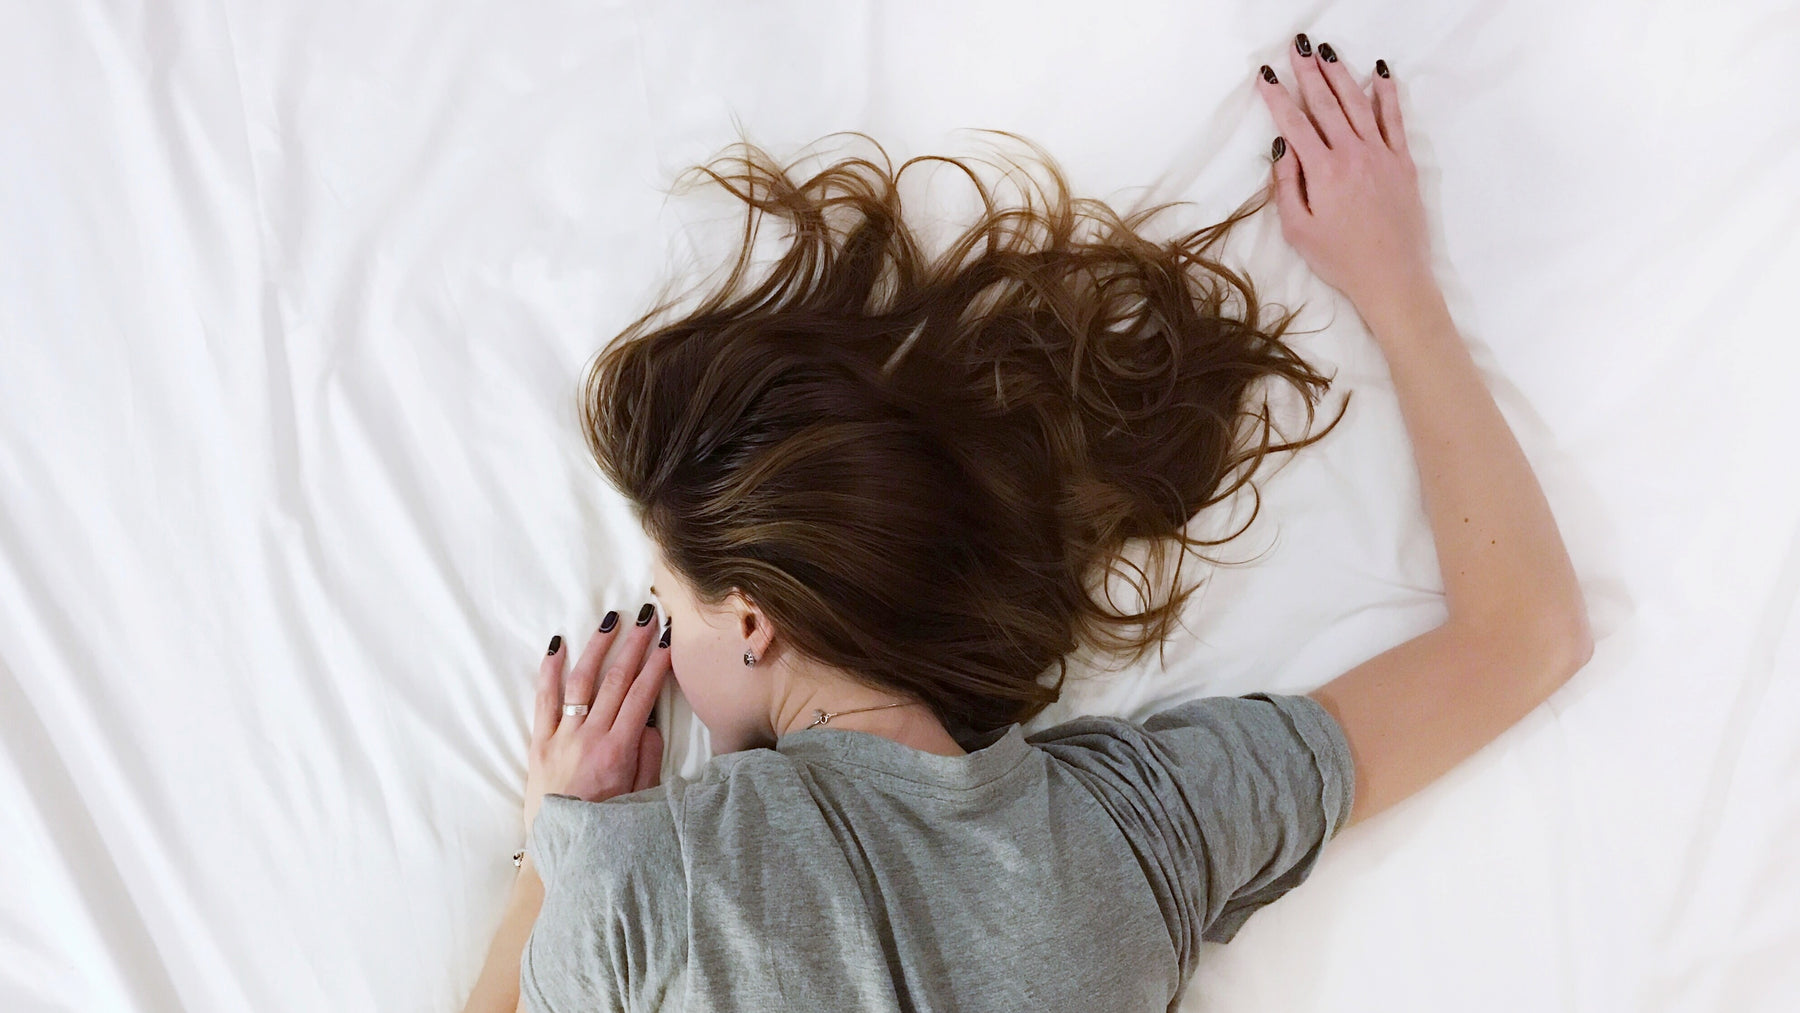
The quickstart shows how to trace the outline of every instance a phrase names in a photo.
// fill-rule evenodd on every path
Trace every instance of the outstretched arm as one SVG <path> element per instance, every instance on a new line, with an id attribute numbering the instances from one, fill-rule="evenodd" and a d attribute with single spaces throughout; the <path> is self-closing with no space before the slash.
<path id="1" fill-rule="evenodd" d="M 1393 80 L 1372 74 L 1366 91 L 1340 61 L 1321 59 L 1325 46 L 1304 56 L 1290 45 L 1287 55 L 1305 110 L 1269 72 L 1256 83 L 1285 142 L 1272 162 L 1283 233 L 1320 277 L 1350 297 L 1388 360 L 1421 479 L 1422 494 L 1439 557 L 1449 618 L 1438 628 L 1376 656 L 1309 694 L 1338 719 L 1351 745 L 1357 773 L 1351 825 L 1418 791 L 1525 716 L 1586 663 L 1592 650 L 1585 603 L 1548 503 L 1520 447 L 1478 373 L 1432 274 L 1424 214 Z"/>

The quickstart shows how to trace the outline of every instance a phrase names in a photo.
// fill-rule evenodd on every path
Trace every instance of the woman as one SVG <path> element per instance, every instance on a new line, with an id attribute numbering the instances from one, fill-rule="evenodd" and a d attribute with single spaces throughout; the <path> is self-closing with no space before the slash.
<path id="1" fill-rule="evenodd" d="M 1585 663 L 1591 649 L 1585 607 L 1542 491 L 1465 351 L 1430 270 L 1430 248 L 1396 93 L 1383 61 L 1365 87 L 1326 46 L 1299 36 L 1289 53 L 1297 100 L 1266 64 L 1255 82 L 1280 131 L 1272 146 L 1273 191 L 1284 237 L 1355 305 L 1388 359 L 1416 456 L 1445 585 L 1448 619 L 1307 694 L 1198 698 L 1139 721 L 1090 715 L 1026 736 L 1019 726 L 1059 696 L 1068 654 L 1079 647 L 1135 652 L 1160 644 L 1190 590 L 1180 589 L 1180 559 L 1193 545 L 1181 528 L 1246 482 L 1271 445 L 1267 404 L 1251 409 L 1251 384 L 1282 378 L 1313 401 L 1329 383 L 1279 341 L 1293 313 L 1263 327 L 1253 286 L 1205 254 L 1231 225 L 1268 200 L 1175 242 L 1154 244 L 1136 233 L 1157 208 L 1121 221 L 1103 205 L 1055 192 L 1046 207 L 995 209 L 937 258 L 926 258 L 902 223 L 892 174 L 850 158 L 798 184 L 752 148 L 732 175 L 701 167 L 749 205 L 743 248 L 726 284 L 680 319 L 650 326 L 667 302 L 629 328 L 593 365 L 584 399 L 586 431 L 599 464 L 631 503 L 656 548 L 652 590 L 666 608 L 660 643 L 648 602 L 622 632 L 614 612 L 570 665 L 559 636 L 542 664 L 524 813 L 529 835 L 515 890 L 469 1010 L 1171 1010 L 1189 982 L 1201 941 L 1229 942 L 1249 915 L 1307 879 L 1326 841 L 1426 785 L 1526 714 Z M 698 777 L 658 783 L 662 738 L 647 722 L 664 677 L 673 671 L 717 754 Z M 759 214 L 784 218 L 794 243 L 763 282 L 741 292 Z M 1174 590 L 1158 604 L 1147 571 L 1125 559 L 1126 539 L 1177 551 Z M 1089 581 L 1132 567 L 1144 578 L 1142 611 L 1102 608 Z M 1239 420 L 1261 420 L 1261 435 L 1239 444 Z"/>

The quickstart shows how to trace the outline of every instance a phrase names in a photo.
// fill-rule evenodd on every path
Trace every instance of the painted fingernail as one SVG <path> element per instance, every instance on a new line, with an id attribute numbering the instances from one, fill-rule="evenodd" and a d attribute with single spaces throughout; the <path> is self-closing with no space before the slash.
<path id="1" fill-rule="evenodd" d="M 616 625 L 618 618 L 618 612 L 615 610 L 611 610 L 604 616 L 599 628 L 599 632 L 604 633 L 610 632 Z"/>
<path id="2" fill-rule="evenodd" d="M 550 640 L 547 652 L 547 656 L 556 654 L 561 645 L 562 638 L 558 635 L 554 635 Z"/>
<path id="3" fill-rule="evenodd" d="M 1285 152 L 1286 146 L 1284 138 L 1278 135 L 1272 143 L 1271 150 L 1271 160 L 1277 160 L 1281 159 Z"/>
<path id="4" fill-rule="evenodd" d="M 1390 75 L 1388 67 L 1384 59 L 1377 59 L 1375 66 L 1376 73 L 1383 78 L 1389 78 Z"/>
<path id="5" fill-rule="evenodd" d="M 1327 62 L 1337 62 L 1338 58 L 1329 43 L 1321 43 L 1319 47 L 1319 55 Z"/>
<path id="6" fill-rule="evenodd" d="M 671 640 L 672 626 L 665 626 L 658 644 L 659 647 L 664 648 L 669 647 Z"/>
<path id="7" fill-rule="evenodd" d="M 636 620 L 636 625 L 640 627 L 647 625 L 654 614 L 654 607 L 653 603 L 645 602 L 641 608 Z"/>
<path id="8" fill-rule="evenodd" d="M 1260 71 L 1264 79 L 1270 83 L 1279 83 L 1275 73 L 1269 65 L 1265 64 L 1261 66 Z"/>
<path id="9" fill-rule="evenodd" d="M 1294 39 L 1294 45 L 1301 56 L 1310 56 L 1312 52 L 1311 44 L 1304 33 L 1297 33 Z"/>

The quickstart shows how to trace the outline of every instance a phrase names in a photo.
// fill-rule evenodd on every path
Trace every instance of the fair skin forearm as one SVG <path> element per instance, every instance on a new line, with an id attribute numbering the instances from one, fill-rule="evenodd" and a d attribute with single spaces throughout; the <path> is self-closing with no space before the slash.
<path id="1" fill-rule="evenodd" d="M 501 923 L 490 946 L 486 960 L 464 1008 L 464 1013 L 513 1013 L 520 1008 L 520 962 L 524 946 L 539 913 L 544 895 L 543 885 L 528 854 L 524 859 L 506 903 Z"/>
<path id="2" fill-rule="evenodd" d="M 1548 643 L 1581 643 L 1587 639 L 1586 611 L 1578 581 L 1549 505 L 1524 453 L 1489 392 L 1435 282 L 1423 277 L 1401 278 L 1376 297 L 1357 306 L 1387 358 L 1420 477 L 1423 502 L 1434 537 L 1451 620 L 1474 630 L 1511 632 L 1539 628 Z"/>

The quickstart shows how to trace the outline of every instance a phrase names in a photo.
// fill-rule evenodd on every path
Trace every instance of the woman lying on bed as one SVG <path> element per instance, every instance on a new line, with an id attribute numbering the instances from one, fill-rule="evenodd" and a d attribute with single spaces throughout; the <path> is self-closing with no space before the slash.
<path id="1" fill-rule="evenodd" d="M 1025 736 L 1019 726 L 1058 698 L 1069 654 L 1082 646 L 1141 657 L 1166 637 L 1181 607 L 1180 558 L 1196 545 L 1184 523 L 1244 485 L 1264 455 L 1318 441 L 1276 442 L 1258 380 L 1284 379 L 1312 403 L 1330 384 L 1280 340 L 1293 312 L 1265 326 L 1252 285 L 1206 254 L 1232 224 L 1266 204 L 1268 192 L 1215 226 L 1160 244 L 1139 235 L 1158 207 L 1123 220 L 1097 201 L 1071 200 L 1060 174 L 1045 206 L 996 208 L 934 259 L 907 229 L 888 168 L 849 158 L 799 182 L 755 148 L 700 170 L 748 204 L 744 244 L 730 278 L 691 312 L 658 325 L 666 300 L 601 353 L 586 380 L 583 421 L 595 458 L 633 506 L 656 551 L 651 583 L 669 625 L 646 602 L 630 626 L 613 613 L 581 644 L 549 643 L 530 746 L 523 857 L 515 889 L 468 1010 L 1167 1010 L 1179 1003 L 1203 941 L 1228 942 L 1250 915 L 1305 880 L 1331 837 L 1421 789 L 1527 714 L 1584 664 L 1591 646 L 1582 598 L 1546 500 L 1463 344 L 1432 275 L 1425 220 L 1394 84 L 1381 61 L 1367 83 L 1302 34 L 1288 54 L 1297 96 L 1265 65 L 1254 82 L 1276 121 L 1271 183 L 1283 234 L 1318 275 L 1350 299 L 1387 357 L 1414 449 L 1443 576 L 1448 619 L 1304 695 L 1260 693 L 1190 700 L 1139 721 L 1089 715 Z M 662 734 L 645 723 L 669 673 L 709 732 L 714 754 L 699 776 L 659 782 Z M 1127 538 L 1176 554 L 1173 590 L 1157 603 L 1143 568 L 1142 612 L 1102 607 L 1090 579 L 1129 569 Z M 785 220 L 793 243 L 760 284 L 745 285 L 759 216 Z"/>

